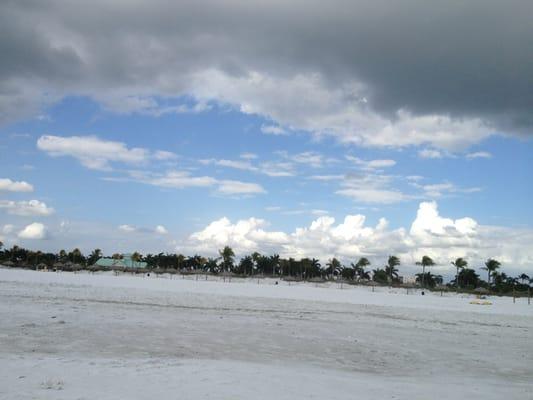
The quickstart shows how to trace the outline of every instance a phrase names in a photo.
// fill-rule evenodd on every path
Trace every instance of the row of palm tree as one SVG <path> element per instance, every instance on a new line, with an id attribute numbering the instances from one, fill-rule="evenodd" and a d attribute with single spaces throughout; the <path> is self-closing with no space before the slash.
<path id="1" fill-rule="evenodd" d="M 317 278 L 333 280 L 338 279 L 356 282 L 372 281 L 390 285 L 402 283 L 402 279 L 399 274 L 400 258 L 394 255 L 389 256 L 384 266 L 369 270 L 371 263 L 366 257 L 362 257 L 346 266 L 337 258 L 330 259 L 323 268 L 319 260 L 314 258 L 303 258 L 299 260 L 292 258 L 285 259 L 276 254 L 267 256 L 256 252 L 244 256 L 236 263 L 235 253 L 231 247 L 226 246 L 219 251 L 219 257 L 206 258 L 199 255 L 187 256 L 171 253 L 148 254 L 144 256 L 137 252 L 132 254 L 132 260 L 146 262 L 149 269 L 184 271 L 200 271 L 215 274 L 225 274 L 229 273 L 245 276 L 255 275 L 289 277 L 305 280 Z M 508 291 L 517 284 L 528 288 L 533 280 L 524 273 L 515 278 L 511 277 L 500 271 L 501 263 L 495 259 L 488 259 L 481 269 L 487 272 L 487 281 L 483 281 L 475 271 L 468 267 L 467 259 L 460 257 L 450 263 L 456 268 L 456 275 L 447 285 L 456 289 L 471 289 L 480 286 L 502 292 Z M 69 252 L 62 250 L 57 254 L 29 250 L 16 246 L 9 249 L 3 249 L 3 245 L 0 241 L 0 262 L 20 266 L 32 266 L 41 265 L 61 267 L 61 265 L 75 264 L 83 267 L 93 265 L 104 255 L 100 249 L 95 249 L 87 257 L 77 248 Z M 431 257 L 425 255 L 416 264 L 422 267 L 422 272 L 415 275 L 416 281 L 420 286 L 432 288 L 443 283 L 442 276 L 433 274 L 428 270 L 436 264 Z M 122 254 L 114 253 L 111 258 L 121 258 Z"/>

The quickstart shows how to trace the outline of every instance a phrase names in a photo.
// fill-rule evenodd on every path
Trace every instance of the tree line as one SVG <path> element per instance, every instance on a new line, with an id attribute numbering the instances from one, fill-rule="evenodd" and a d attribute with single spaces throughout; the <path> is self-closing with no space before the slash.
<path id="1" fill-rule="evenodd" d="M 233 248 L 226 246 L 218 252 L 218 257 L 205 257 L 198 255 L 188 256 L 172 253 L 147 254 L 143 255 L 137 252 L 132 254 L 132 260 L 146 262 L 148 270 L 163 273 L 189 273 L 232 274 L 238 276 L 273 276 L 286 279 L 311 280 L 339 280 L 356 283 L 365 283 L 374 282 L 378 284 L 400 285 L 404 281 L 399 274 L 400 258 L 393 255 L 389 256 L 385 265 L 372 269 L 368 258 L 362 257 L 346 266 L 335 257 L 327 261 L 323 266 L 317 258 L 282 258 L 278 255 L 264 255 L 257 252 L 244 256 L 237 262 Z M 69 252 L 62 250 L 56 253 L 29 250 L 18 246 L 6 249 L 0 241 L 0 263 L 4 265 L 36 269 L 45 267 L 69 271 L 82 269 L 97 270 L 105 270 L 110 268 L 96 266 L 96 261 L 103 256 L 102 250 L 96 249 L 86 256 L 77 248 Z M 483 280 L 480 275 L 470 266 L 465 258 L 458 258 L 450 263 L 456 270 L 455 277 L 445 285 L 458 290 L 471 290 L 482 287 L 497 293 L 508 293 L 514 290 L 528 290 L 533 281 L 527 274 L 523 273 L 516 277 L 512 277 L 501 271 L 502 264 L 497 259 L 488 259 L 480 269 L 486 273 L 487 280 Z M 424 288 L 433 288 L 444 285 L 443 276 L 431 273 L 430 268 L 436 265 L 431 257 L 424 255 L 417 264 L 423 270 L 415 275 L 415 283 Z M 146 272 L 145 268 L 122 268 L 131 272 Z M 111 257 L 117 259 L 123 258 L 121 254 L 115 253 Z"/>

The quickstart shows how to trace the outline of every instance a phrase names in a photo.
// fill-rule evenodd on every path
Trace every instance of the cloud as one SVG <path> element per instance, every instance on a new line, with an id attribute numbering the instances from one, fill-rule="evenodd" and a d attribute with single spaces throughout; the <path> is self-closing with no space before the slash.
<path id="1" fill-rule="evenodd" d="M 391 159 L 382 159 L 368 160 L 363 160 L 359 158 L 347 155 L 346 159 L 353 162 L 359 166 L 363 169 L 370 170 L 386 168 L 392 167 L 396 165 L 396 161 Z"/>
<path id="2" fill-rule="evenodd" d="M 104 170 L 110 170 L 110 162 L 120 162 L 135 165 L 143 164 L 149 159 L 149 153 L 146 149 L 138 148 L 133 148 L 129 149 L 124 143 L 99 139 L 95 136 L 79 136 L 63 137 L 46 135 L 40 137 L 37 142 L 37 147 L 43 151 L 54 157 L 63 156 L 69 156 L 75 158 L 84 166 L 91 169 Z"/>
<path id="3" fill-rule="evenodd" d="M 479 142 L 493 134 L 494 128 L 488 126 L 486 121 L 478 118 L 467 118 L 455 119 L 446 115 L 434 114 L 416 115 L 402 108 L 394 112 L 392 116 L 383 115 L 369 109 L 367 104 L 352 98 L 358 96 L 353 94 L 355 83 L 349 83 L 332 91 L 321 76 L 313 76 L 299 75 L 282 80 L 263 75 L 255 71 L 244 77 L 227 76 L 219 71 L 210 70 L 204 74 L 198 74 L 196 86 L 200 95 L 210 99 L 224 98 L 229 104 L 238 107 L 242 113 L 257 115 L 277 121 L 282 126 L 289 126 L 301 131 L 310 132 L 316 137 L 330 136 L 345 144 L 353 144 L 371 147 L 387 147 L 398 148 L 415 145 L 424 145 L 451 150 L 464 148 Z"/>
<path id="4" fill-rule="evenodd" d="M 467 5 L 456 3 L 437 4 L 415 0 L 391 4 L 385 0 L 323 3 L 317 2 L 280 2 L 249 5 L 239 2 L 224 4 L 209 0 L 201 6 L 191 0 L 174 4 L 158 0 L 145 4 L 97 1 L 82 5 L 60 0 L 45 8 L 35 3 L 13 2 L 2 4 L 0 46 L 4 50 L 0 78 L 0 117 L 3 122 L 39 113 L 41 109 L 69 95 L 89 96 L 113 112 L 139 112 L 156 116 L 171 112 L 203 112 L 213 103 L 229 105 L 245 113 L 263 116 L 278 130 L 311 132 L 317 136 L 333 136 L 342 142 L 374 146 L 396 147 L 422 145 L 453 150 L 477 143 L 496 132 L 531 133 L 533 94 L 529 87 L 533 56 L 528 50 L 533 29 L 528 18 L 533 11 L 531 3 L 515 0 L 503 3 L 474 0 Z"/>
<path id="5" fill-rule="evenodd" d="M 427 246 L 460 245 L 464 243 L 475 236 L 478 225 L 476 221 L 471 218 L 464 218 L 455 220 L 441 217 L 438 212 L 438 207 L 436 202 L 422 202 L 419 207 L 416 218 L 411 226 L 410 233 L 417 240 L 420 245 Z"/>
<path id="6" fill-rule="evenodd" d="M 285 135 L 289 133 L 284 129 L 278 126 L 272 125 L 262 125 L 261 128 L 261 132 L 272 135 Z"/>
<path id="7" fill-rule="evenodd" d="M 338 190 L 334 193 L 351 198 L 352 200 L 365 203 L 390 204 L 400 202 L 410 198 L 401 192 L 396 190 L 376 189 L 369 188 L 369 189 L 362 188 L 358 189 L 354 188 L 349 188 L 345 189 Z"/>
<path id="8" fill-rule="evenodd" d="M 418 151 L 418 153 L 419 157 L 429 159 L 436 159 L 443 158 L 444 156 L 442 152 L 438 150 L 432 149 L 425 149 Z"/>
<path id="9" fill-rule="evenodd" d="M 2 229 L 2 233 L 7 235 L 11 234 L 14 230 L 14 225 L 10 224 L 5 224 Z"/>
<path id="10" fill-rule="evenodd" d="M 167 229 L 163 226 L 158 224 L 155 228 L 151 229 L 153 228 L 140 227 L 127 224 L 123 224 L 118 226 L 118 230 L 122 232 L 130 234 L 131 233 L 136 233 L 155 234 L 164 235 L 168 234 L 168 233 Z"/>
<path id="11" fill-rule="evenodd" d="M 454 184 L 449 182 L 445 182 L 436 184 L 429 184 L 423 185 L 416 182 L 418 181 L 411 181 L 410 184 L 412 186 L 423 190 L 423 195 L 427 197 L 431 197 L 436 198 L 440 197 L 446 194 L 463 194 L 480 192 L 483 188 L 476 187 L 462 188 L 458 187 Z"/>
<path id="12" fill-rule="evenodd" d="M 18 237 L 22 239 L 46 239 L 48 236 L 48 232 L 46 226 L 41 223 L 36 223 L 36 222 L 26 226 L 25 228 L 18 233 Z"/>
<path id="13" fill-rule="evenodd" d="M 315 168 L 323 167 L 324 160 L 322 155 L 318 153 L 310 151 L 306 151 L 308 152 L 304 152 L 291 155 L 287 155 L 287 159 L 288 158 L 296 163 L 308 165 Z"/>
<path id="14" fill-rule="evenodd" d="M 340 181 L 340 187 L 335 193 L 352 199 L 357 202 L 372 204 L 391 204 L 413 199 L 415 196 L 404 193 L 400 190 L 393 187 L 394 176 L 386 175 L 378 171 L 373 171 L 369 172 L 365 171 L 361 173 L 348 173 L 344 179 Z"/>
<path id="15" fill-rule="evenodd" d="M 117 228 L 120 230 L 128 233 L 137 231 L 137 228 L 133 226 L 126 224 L 122 225 L 121 225 Z"/>
<path id="16" fill-rule="evenodd" d="M 133 178 L 141 182 L 156 186 L 169 188 L 182 189 L 192 187 L 209 187 L 214 185 L 218 182 L 216 179 L 208 176 L 192 176 L 188 171 L 169 171 L 165 174 L 152 176 L 143 174 L 137 174 L 133 175 Z"/>
<path id="17" fill-rule="evenodd" d="M 154 158 L 157 160 L 164 160 L 162 161 L 169 160 L 175 160 L 177 157 L 177 155 L 173 153 L 172 152 L 159 150 L 154 153 Z"/>
<path id="18" fill-rule="evenodd" d="M 295 176 L 296 172 L 294 166 L 291 162 L 275 161 L 267 161 L 269 162 L 264 162 L 260 164 L 260 169 L 262 173 L 268 176 L 273 177 L 288 177 Z"/>
<path id="19" fill-rule="evenodd" d="M 167 229 L 163 226 L 161 225 L 157 225 L 155 229 L 155 232 L 159 234 L 164 235 L 168 234 L 168 233 Z"/>
<path id="20" fill-rule="evenodd" d="M 13 181 L 10 179 L 6 178 L 2 178 L 1 180 L 0 178 L 0 191 L 23 192 L 32 192 L 34 187 L 30 184 L 24 181 Z"/>
<path id="21" fill-rule="evenodd" d="M 204 159 L 199 162 L 205 165 L 214 165 L 224 167 L 237 169 L 251 171 L 258 171 L 258 168 L 252 165 L 250 161 L 234 160 L 229 160 L 223 159 L 219 160 L 215 159 Z"/>
<path id="22" fill-rule="evenodd" d="M 43 202 L 36 200 L 24 201 L 20 201 L 0 200 L 0 209 L 5 209 L 8 214 L 23 216 L 48 216 L 54 213 L 54 209 L 48 206 Z"/>
<path id="23" fill-rule="evenodd" d="M 335 175 L 312 175 L 307 178 L 310 179 L 320 181 L 337 181 L 341 180 L 345 178 L 345 175 L 339 174 Z"/>
<path id="24" fill-rule="evenodd" d="M 272 177 L 286 177 L 295 175 L 294 166 L 291 162 L 277 161 L 267 161 L 254 165 L 248 158 L 244 161 L 240 160 L 214 159 L 203 159 L 198 161 L 204 165 L 210 165 L 241 170 L 260 173 Z"/>
<path id="25" fill-rule="evenodd" d="M 163 174 L 149 174 L 144 172 L 135 171 L 130 172 L 131 180 L 146 184 L 165 188 L 182 189 L 196 187 L 214 188 L 217 193 L 224 195 L 250 195 L 266 193 L 266 190 L 260 185 L 256 183 L 238 181 L 236 180 L 222 180 L 207 176 L 193 176 L 187 171 L 168 171 Z"/>
<path id="26" fill-rule="evenodd" d="M 485 158 L 492 158 L 492 154 L 488 152 L 484 151 L 480 151 L 478 152 L 474 152 L 466 154 L 466 158 L 468 159 Z"/>
<path id="27" fill-rule="evenodd" d="M 226 245 L 231 246 L 239 256 L 256 251 L 268 254 L 278 253 L 284 257 L 316 257 L 323 261 L 337 256 L 347 264 L 362 256 L 369 257 L 375 266 L 379 266 L 391 253 L 400 256 L 402 262 L 401 271 L 411 273 L 418 272 L 418 268 L 413 264 L 424 255 L 430 255 L 440 266 L 435 267 L 436 271 L 449 272 L 451 268 L 449 262 L 457 257 L 467 257 L 471 266 L 476 267 L 489 257 L 496 257 L 511 267 L 527 268 L 533 272 L 533 252 L 527 241 L 533 239 L 533 231 L 480 225 L 474 219 L 467 217 L 456 219 L 441 217 L 436 202 L 422 202 L 409 229 L 404 228 L 390 229 L 386 219 L 381 218 L 375 226 L 367 226 L 365 216 L 360 214 L 346 216 L 338 225 L 335 219 L 329 216 L 320 216 L 307 227 L 300 227 L 289 233 L 268 229 L 268 224 L 265 220 L 254 218 L 244 219 L 233 223 L 227 218 L 222 218 L 209 224 L 204 228 L 192 234 L 178 249 L 205 254 L 215 254 L 218 249 Z"/>
<path id="28" fill-rule="evenodd" d="M 231 180 L 222 180 L 218 182 L 217 191 L 222 194 L 231 195 L 240 195 L 261 194 L 266 193 L 265 189 L 260 185 L 255 183 L 251 183 Z"/>
<path id="29" fill-rule="evenodd" d="M 252 252 L 260 249 L 274 249 L 287 242 L 288 236 L 281 232 L 269 232 L 263 229 L 267 226 L 266 220 L 254 218 L 239 221 L 233 225 L 230 220 L 225 217 L 211 223 L 202 230 L 191 235 L 189 246 L 200 252 L 212 253 L 217 251 L 216 249 L 220 248 L 226 245 L 233 246 L 239 253 Z"/>

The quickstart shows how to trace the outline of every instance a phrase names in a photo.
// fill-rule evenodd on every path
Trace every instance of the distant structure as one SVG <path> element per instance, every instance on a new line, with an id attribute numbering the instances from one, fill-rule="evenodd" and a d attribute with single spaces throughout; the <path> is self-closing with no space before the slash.
<path id="1" fill-rule="evenodd" d="M 136 261 L 132 259 L 132 254 L 123 254 L 122 258 L 118 258 L 102 257 L 96 261 L 95 265 L 103 267 L 116 268 L 147 268 L 147 262 Z"/>

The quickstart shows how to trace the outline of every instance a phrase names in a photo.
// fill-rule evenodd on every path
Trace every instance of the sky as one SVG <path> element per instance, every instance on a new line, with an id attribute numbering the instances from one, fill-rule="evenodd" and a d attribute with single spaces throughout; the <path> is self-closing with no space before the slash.
<path id="1" fill-rule="evenodd" d="M 0 11 L 0 242 L 45 250 L 101 248 L 106 254 L 131 251 L 216 255 L 218 249 L 229 244 L 239 256 L 256 251 L 295 257 L 341 258 L 346 264 L 364 256 L 379 266 L 389 254 L 399 255 L 408 272 L 424 254 L 436 259 L 439 273 L 451 272 L 450 260 L 465 256 L 474 268 L 490 257 L 498 258 L 510 272 L 533 272 L 533 214 L 530 203 L 533 193 L 533 99 L 532 2 L 475 0 L 470 2 L 380 1 L 287 2 L 227 1 L 122 1 L 79 4 L 57 0 L 44 5 L 40 2 L 1 2 Z"/>

